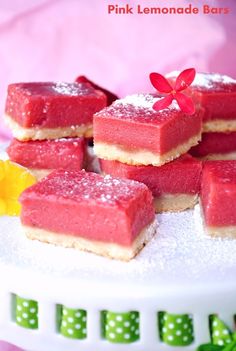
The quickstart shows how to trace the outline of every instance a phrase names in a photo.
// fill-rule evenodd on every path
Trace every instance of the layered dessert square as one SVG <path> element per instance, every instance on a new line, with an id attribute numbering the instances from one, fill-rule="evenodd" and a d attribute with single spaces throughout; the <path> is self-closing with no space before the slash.
<path id="1" fill-rule="evenodd" d="M 189 153 L 193 156 L 199 158 L 203 160 L 232 160 L 236 159 L 236 132 L 224 133 L 213 132 L 211 133 L 203 133 L 201 142 L 197 145 L 190 149 Z"/>
<path id="2" fill-rule="evenodd" d="M 197 203 L 200 190 L 202 165 L 200 161 L 186 154 L 175 160 L 160 167 L 150 166 L 135 166 L 124 164 L 118 161 L 100 160 L 101 169 L 103 173 L 122 178 L 132 179 L 146 184 L 152 192 L 154 199 L 154 205 L 156 212 L 175 211 L 181 211 L 192 207 Z"/>
<path id="3" fill-rule="evenodd" d="M 143 184 L 130 180 L 115 179 L 110 176 L 103 176 L 95 173 L 82 171 L 67 171 L 59 170 L 52 173 L 35 185 L 29 188 L 21 195 L 20 200 L 22 205 L 21 220 L 24 230 L 28 238 L 66 247 L 71 247 L 92 252 L 97 254 L 127 261 L 133 258 L 153 236 L 156 230 L 154 209 L 152 203 L 152 195 L 149 189 Z"/>
<path id="4" fill-rule="evenodd" d="M 56 169 L 75 170 L 81 170 L 85 165 L 85 142 L 84 138 L 63 138 L 61 139 L 23 142 L 16 139 L 12 140 L 7 150 L 10 160 L 23 166 L 28 168 L 33 173 L 37 179 L 40 179 L 47 175 Z"/>
<path id="5" fill-rule="evenodd" d="M 236 161 L 233 160 L 229 161 L 209 161 L 204 164 L 202 181 L 201 200 L 201 205 L 205 227 L 208 234 L 215 237 L 225 237 L 236 238 L 236 210 L 235 212 L 236 204 Z"/>
<path id="6" fill-rule="evenodd" d="M 194 97 L 195 101 L 203 107 L 205 111 L 203 117 L 203 132 L 227 132 L 236 131 L 236 80 L 224 75 L 209 73 L 197 73 L 194 81 L 186 91 Z M 166 76 L 172 81 L 175 80 L 179 72 L 173 72 Z"/>
<path id="7" fill-rule="evenodd" d="M 5 119 L 12 131 L 15 138 L 22 140 L 35 140 L 52 139 L 66 137 L 78 137 L 83 136 L 88 137 L 92 137 L 92 128 L 93 114 L 105 107 L 107 98 L 103 92 L 96 90 L 88 83 L 72 83 L 52 82 L 34 83 L 18 83 L 9 85 L 5 111 Z"/>
<path id="8" fill-rule="evenodd" d="M 201 111 L 196 111 L 194 115 L 189 116 L 181 111 L 176 103 L 173 102 L 169 107 L 161 111 L 156 111 L 151 107 L 160 97 L 150 94 L 136 94 L 114 102 L 112 105 L 102 110 L 94 115 L 94 147 L 95 153 L 99 158 L 111 160 L 115 160 L 132 165 L 150 165 L 159 166 L 174 159 L 187 152 L 192 146 L 197 144 L 201 137 L 201 124 L 202 118 Z"/>

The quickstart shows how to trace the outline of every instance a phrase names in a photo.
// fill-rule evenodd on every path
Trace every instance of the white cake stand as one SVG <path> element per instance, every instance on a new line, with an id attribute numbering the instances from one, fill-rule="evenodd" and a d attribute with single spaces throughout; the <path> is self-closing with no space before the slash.
<path id="1" fill-rule="evenodd" d="M 215 313 L 233 329 L 234 317 L 236 310 L 236 241 L 226 240 L 213 240 L 205 237 L 201 228 L 197 211 L 190 210 L 179 214 L 164 214 L 158 216 L 158 234 L 136 259 L 128 263 L 114 261 L 83 252 L 57 247 L 26 239 L 21 230 L 19 218 L 0 217 L 0 274 L 1 278 L 0 291 L 0 338 L 30 351 L 92 351 L 120 351 L 129 349 L 135 351 L 193 350 L 200 344 L 209 342 L 208 316 Z M 113 344 L 101 338 L 100 313 L 103 309 L 117 312 L 140 311 L 140 340 L 132 344 Z M 175 314 L 190 313 L 193 317 L 195 342 L 191 346 L 174 348 L 162 343 L 158 334 L 157 314 L 160 310 Z M 83 340 L 72 340 L 58 334 L 55 319 L 55 310 L 58 303 L 74 309 L 80 308 L 87 311 L 87 338 Z M 12 314 L 12 293 L 39 302 L 39 330 L 29 330 L 15 325 Z"/>

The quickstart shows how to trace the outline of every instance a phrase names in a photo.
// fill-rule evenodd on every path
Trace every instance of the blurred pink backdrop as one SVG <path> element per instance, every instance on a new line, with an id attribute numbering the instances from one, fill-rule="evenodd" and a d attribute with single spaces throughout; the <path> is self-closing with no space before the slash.
<path id="1" fill-rule="evenodd" d="M 236 27 L 236 0 L 209 0 L 204 2 L 213 6 L 230 7 L 231 11 L 230 15 L 182 15 L 178 16 L 168 15 L 107 15 L 107 4 L 142 4 L 148 6 L 182 6 L 190 3 L 200 7 L 203 2 L 199 0 L 138 0 L 88 0 L 0 0 L 0 113 L 3 114 L 7 84 L 11 82 L 26 81 L 60 80 L 71 81 L 79 74 L 85 74 L 99 84 L 112 90 L 121 96 L 133 92 L 151 90 L 148 75 L 151 71 L 157 71 L 165 73 L 171 70 L 180 69 L 193 66 L 199 71 L 210 71 L 228 74 L 236 78 L 236 43 L 235 39 Z M 0 117 L 0 141 L 6 140 L 10 137 L 10 133 L 4 126 Z M 12 351 L 17 349 L 0 342 L 0 351 Z"/>

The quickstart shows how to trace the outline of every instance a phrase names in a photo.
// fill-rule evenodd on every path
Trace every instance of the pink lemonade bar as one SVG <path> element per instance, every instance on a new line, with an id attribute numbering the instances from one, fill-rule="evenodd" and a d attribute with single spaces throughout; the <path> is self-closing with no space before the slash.
<path id="1" fill-rule="evenodd" d="M 149 189 L 143 184 L 130 180 L 115 179 L 110 176 L 103 176 L 95 173 L 82 171 L 67 171 L 59 170 L 52 173 L 33 186 L 24 191 L 19 199 L 22 205 L 21 221 L 25 232 L 28 238 L 66 247 L 70 247 L 91 252 L 100 255 L 127 261 L 133 258 L 155 234 L 156 229 L 155 214 L 152 202 L 152 195 Z"/>
<path id="2" fill-rule="evenodd" d="M 225 75 L 204 73 L 197 73 L 194 81 L 188 90 L 188 91 L 193 97 L 205 110 L 203 117 L 203 132 L 227 132 L 236 131 L 236 80 Z M 173 72 L 166 76 L 172 81 L 175 80 L 179 72 Z"/>
<path id="3" fill-rule="evenodd" d="M 61 139 L 23 142 L 16 139 L 12 140 L 7 150 L 8 155 L 10 160 L 27 168 L 35 175 L 37 179 L 40 179 L 47 175 L 56 169 L 75 170 L 81 170 L 85 165 L 86 154 L 85 149 L 85 142 L 84 138 L 63 138 Z"/>
<path id="4" fill-rule="evenodd" d="M 192 208 L 197 203 L 200 190 L 201 181 L 202 163 L 196 159 L 187 154 L 186 154 L 175 160 L 160 167 L 150 166 L 134 166 L 121 163 L 117 161 L 104 160 L 100 160 L 101 169 L 104 174 L 109 174 L 116 177 L 131 179 L 141 182 L 147 185 L 152 192 L 154 199 L 154 205 L 156 212 L 175 211 L 182 211 L 188 208 Z"/>
<path id="5" fill-rule="evenodd" d="M 197 145 L 190 149 L 189 153 L 193 156 L 203 160 L 231 160 L 236 159 L 236 132 L 224 133 L 220 133 L 214 132 L 212 133 L 203 133 L 201 142 Z"/>
<path id="6" fill-rule="evenodd" d="M 197 111 L 194 115 L 190 116 L 182 112 L 174 102 L 170 107 L 158 112 L 153 110 L 152 106 L 159 98 L 151 94 L 136 94 L 114 102 L 112 105 L 102 110 L 94 115 L 94 149 L 95 153 L 99 158 L 111 160 L 115 160 L 132 165 L 150 165 L 159 166 L 176 158 L 185 153 L 201 139 L 202 118 L 201 111 Z"/>
<path id="7" fill-rule="evenodd" d="M 206 230 L 209 235 L 216 237 L 225 237 L 236 238 L 236 210 L 235 212 L 236 204 L 236 161 L 209 161 L 204 164 L 202 181 L 201 200 L 202 211 Z"/>
<path id="8" fill-rule="evenodd" d="M 92 130 L 93 114 L 105 107 L 107 103 L 107 99 L 104 93 L 95 89 L 88 83 L 73 83 L 51 82 L 37 83 L 18 83 L 9 85 L 5 111 L 5 119 L 12 131 L 15 138 L 19 140 L 37 140 L 52 139 L 66 137 L 79 137 L 83 136 L 88 137 L 92 137 Z"/>

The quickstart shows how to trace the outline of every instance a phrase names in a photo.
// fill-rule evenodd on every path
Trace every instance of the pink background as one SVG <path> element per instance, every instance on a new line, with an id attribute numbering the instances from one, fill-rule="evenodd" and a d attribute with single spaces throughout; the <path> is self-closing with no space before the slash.
<path id="1" fill-rule="evenodd" d="M 148 76 L 151 71 L 156 71 L 165 73 L 171 70 L 193 66 L 199 71 L 210 71 L 228 74 L 236 78 L 236 43 L 235 39 L 236 27 L 236 0 L 210 0 L 203 2 L 214 6 L 231 7 L 231 15 L 187 15 L 183 16 L 153 15 L 107 15 L 107 5 L 120 3 L 134 5 L 138 3 L 147 6 L 179 6 L 191 3 L 199 7 L 204 3 L 200 0 L 138 0 L 115 0 L 0 0 L 0 114 L 4 109 L 7 84 L 11 82 L 24 81 L 60 80 L 71 81 L 79 74 L 85 74 L 98 83 L 121 95 L 139 91 L 147 91 L 151 89 Z M 0 117 L 0 140 L 6 140 L 10 137 L 10 133 L 5 127 Z M 0 342 L 0 351 L 12 351 L 17 349 Z"/>

